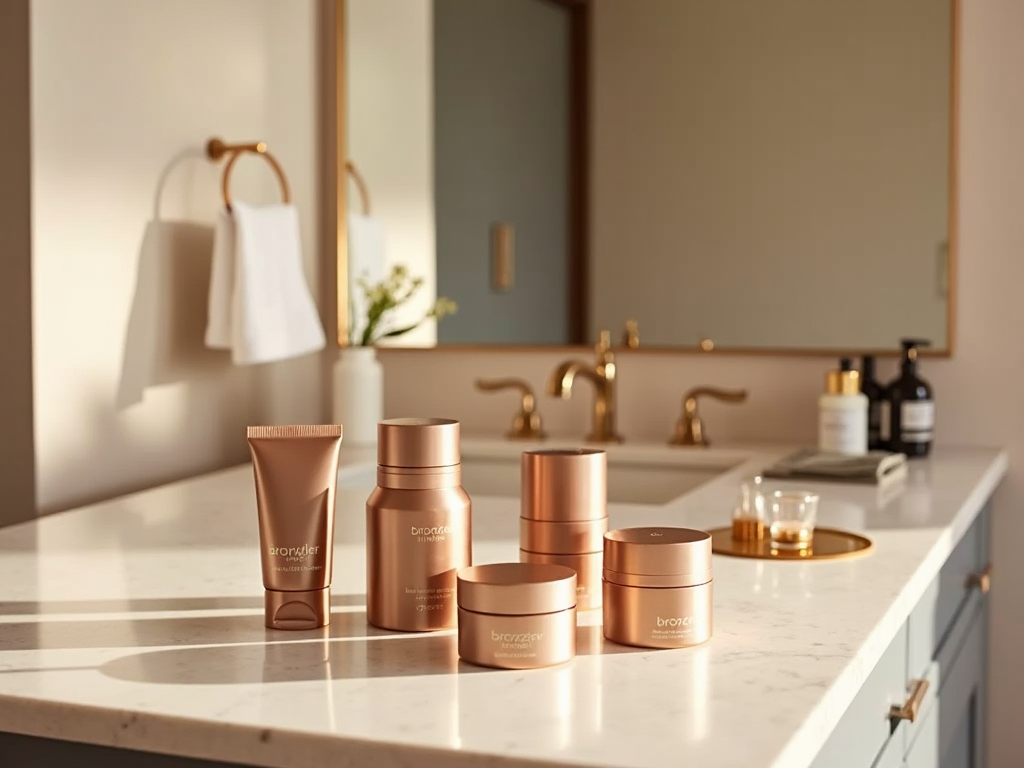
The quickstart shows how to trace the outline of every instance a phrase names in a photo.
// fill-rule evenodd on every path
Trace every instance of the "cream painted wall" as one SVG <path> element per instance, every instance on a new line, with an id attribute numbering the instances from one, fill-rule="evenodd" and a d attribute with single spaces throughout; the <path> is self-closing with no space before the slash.
<path id="1" fill-rule="evenodd" d="M 433 162 L 432 3 L 424 1 L 394 0 L 347 0 L 348 155 L 368 181 L 374 216 L 384 225 L 386 265 L 402 262 L 425 281 L 415 299 L 395 312 L 395 327 L 419 320 L 436 298 L 435 220 Z M 406 345 L 433 344 L 436 340 L 436 323 L 432 319 L 394 343 Z M 359 199 L 354 184 L 349 185 L 349 207 L 358 211 Z"/>
<path id="2" fill-rule="evenodd" d="M 32 117 L 33 289 L 35 424 L 38 505 L 46 512 L 246 460 L 245 426 L 250 423 L 315 422 L 322 418 L 322 376 L 319 356 L 245 369 L 231 367 L 227 355 L 205 351 L 200 341 L 207 308 L 202 260 L 209 249 L 209 226 L 219 208 L 220 169 L 202 157 L 202 146 L 211 135 L 234 141 L 264 139 L 285 167 L 300 214 L 307 275 L 316 296 L 320 265 L 317 108 L 319 55 L 316 0 L 32 0 Z M 186 244 L 174 250 L 163 288 L 174 293 L 178 318 L 190 331 L 163 383 L 146 389 L 143 401 L 122 409 L 115 403 L 144 234 L 161 190 L 160 218 L 174 223 Z M 233 186 L 236 197 L 253 201 L 276 199 L 276 185 L 258 160 L 240 161 Z"/>
<path id="3" fill-rule="evenodd" d="M 1024 378 L 1024 345 L 1018 336 L 1024 325 L 1024 303 L 1019 298 L 1024 279 L 1024 101 L 1017 74 L 1024 66 L 1018 31 L 1024 28 L 1024 4 L 1016 0 L 971 0 L 962 3 L 961 130 L 959 149 L 962 168 L 959 199 L 959 299 L 956 358 L 946 361 L 925 360 L 921 371 L 935 386 L 938 402 L 937 439 L 940 444 L 1005 446 L 1010 452 L 1011 472 L 996 497 L 991 675 L 989 718 L 989 766 L 1000 768 L 1024 764 L 1024 749 L 1016 703 L 1024 683 L 1024 667 L 1019 662 L 1019 649 L 1024 643 L 1024 618 L 1019 595 L 1024 589 L 1024 561 L 1018 555 L 1024 525 L 1024 417 L 1019 406 L 1020 383 Z M 709 403 L 702 409 L 711 438 L 721 444 L 783 439 L 811 442 L 815 439 L 815 403 L 829 359 L 634 354 L 620 357 L 620 407 L 622 432 L 631 440 L 664 440 L 670 433 L 683 389 L 700 384 L 749 387 L 752 394 L 749 403 L 737 406 Z M 541 390 L 548 374 L 565 353 L 483 353 L 396 350 L 385 353 L 387 415 L 441 415 L 463 419 L 467 433 L 501 434 L 515 410 L 512 395 L 485 395 L 472 390 L 474 376 L 522 375 Z M 538 404 L 551 433 L 583 436 L 588 424 L 591 393 L 583 387 L 573 400 L 561 403 L 541 394 Z"/>
<path id="4" fill-rule="evenodd" d="M 706 336 L 728 347 L 895 347 L 898 336 L 922 336 L 945 348 L 946 303 L 941 276 L 947 235 L 949 120 L 950 0 L 849 0 L 845 2 L 736 0 L 723 3 L 675 0 L 598 0 L 593 9 L 593 117 L 591 275 L 591 329 L 621 329 L 628 318 L 638 319 L 642 338 L 655 345 L 695 344 Z"/>

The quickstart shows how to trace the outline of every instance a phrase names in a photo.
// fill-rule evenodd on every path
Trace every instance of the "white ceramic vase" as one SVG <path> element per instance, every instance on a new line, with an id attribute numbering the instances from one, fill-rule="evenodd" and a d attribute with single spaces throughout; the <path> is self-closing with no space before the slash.
<path id="1" fill-rule="evenodd" d="M 343 444 L 347 446 L 362 446 L 375 445 L 377 438 L 377 424 L 383 417 L 383 369 L 377 357 L 376 348 L 372 346 L 354 346 L 341 348 L 333 371 L 333 422 L 343 426 Z"/>

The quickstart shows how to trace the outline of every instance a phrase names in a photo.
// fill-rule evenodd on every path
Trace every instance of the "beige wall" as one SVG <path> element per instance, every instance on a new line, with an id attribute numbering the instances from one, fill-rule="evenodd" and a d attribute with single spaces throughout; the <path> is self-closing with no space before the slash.
<path id="1" fill-rule="evenodd" d="M 247 369 L 232 368 L 226 356 L 202 349 L 210 226 L 219 207 L 219 169 L 200 155 L 205 140 L 217 134 L 229 140 L 265 140 L 287 170 L 301 218 L 307 273 L 316 296 L 319 275 L 317 90 L 319 59 L 316 0 L 32 0 L 32 117 L 33 289 L 35 421 L 38 505 L 48 511 L 246 460 L 245 425 L 254 422 L 314 422 L 322 419 L 322 375 L 318 356 Z M 173 312 L 160 320 L 161 334 L 174 332 L 167 357 L 141 402 L 121 407 L 116 402 L 129 327 L 151 302 L 134 303 L 143 240 L 160 190 L 160 216 L 173 236 L 173 247 L 163 254 L 157 299 L 173 297 Z M 238 165 L 233 192 L 242 200 L 274 200 L 277 194 L 272 177 L 257 159 L 245 159 Z M 155 347 L 149 343 L 133 347 L 141 355 Z"/>
<path id="2" fill-rule="evenodd" d="M 0 6 L 0 104 L 4 105 L 0 128 L 0 231 L 3 235 L 3 246 L 0 252 L 2 275 L 0 280 L 0 358 L 4 361 L 0 368 L 0 422 L 3 426 L 4 440 L 0 442 L 0 485 L 5 493 L 0 508 L 0 526 L 30 518 L 35 514 L 34 464 L 32 410 L 31 259 L 31 200 L 27 193 L 30 183 L 29 63 L 29 0 L 9 0 Z"/>
<path id="3" fill-rule="evenodd" d="M 384 225 L 386 264 L 403 263 L 426 281 L 414 300 L 393 314 L 396 328 L 421 318 L 436 296 L 435 221 L 434 191 L 432 2 L 404 0 L 347 0 L 348 155 L 364 175 L 372 198 L 373 214 Z M 401 338 L 399 344 L 432 344 L 436 339 L 436 323 L 432 319 Z M 349 207 L 359 211 L 359 200 L 354 183 L 349 185 Z"/>
<path id="4" fill-rule="evenodd" d="M 963 1 L 961 103 L 960 267 L 957 354 L 951 361 L 926 361 L 921 370 L 935 387 L 938 401 L 937 438 L 941 445 L 1004 445 L 1011 453 L 1011 472 L 997 496 L 994 543 L 997 570 L 994 582 L 989 766 L 1024 765 L 1024 738 L 1020 736 L 1016 702 L 1024 685 L 1024 668 L 1017 659 L 1024 640 L 1024 618 L 1019 595 L 1024 588 L 1024 561 L 1017 554 L 1024 535 L 1024 424 L 1018 404 L 1024 373 L 1024 345 L 1018 337 L 1024 321 L 1020 290 L 1024 278 L 1024 101 L 1017 74 L 1024 66 L 1024 52 L 1019 43 L 1019 30 L 1024 28 L 1024 4 L 1016 0 Z M 669 435 L 683 389 L 698 384 L 750 387 L 751 400 L 740 406 L 710 404 L 703 410 L 711 438 L 722 444 L 776 439 L 814 441 L 817 399 L 828 359 L 757 357 L 637 356 L 621 358 L 621 430 L 631 440 L 663 440 Z M 517 373 L 540 387 L 562 354 L 538 354 L 393 351 L 385 354 L 387 415 L 434 414 L 464 419 L 467 432 L 501 433 L 515 410 L 511 395 L 485 395 L 472 391 L 473 377 Z M 552 433 L 584 435 L 591 394 L 584 389 L 568 403 L 541 396 L 538 404 Z M 645 206 L 645 201 L 625 196 L 621 203 Z"/>
<path id="5" fill-rule="evenodd" d="M 730 347 L 895 347 L 898 336 L 924 336 L 944 348 L 946 307 L 940 278 L 947 232 L 947 160 L 949 148 L 949 0 L 901 0 L 897 14 L 890 0 L 686 2 L 682 0 L 602 0 L 594 3 L 591 328 L 620 330 L 628 317 L 638 319 L 642 338 L 653 344 L 696 344 L 703 336 Z"/>

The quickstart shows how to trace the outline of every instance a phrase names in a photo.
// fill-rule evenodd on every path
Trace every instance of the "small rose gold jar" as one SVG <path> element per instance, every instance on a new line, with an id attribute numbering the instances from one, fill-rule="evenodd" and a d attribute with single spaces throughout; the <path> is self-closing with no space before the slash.
<path id="1" fill-rule="evenodd" d="M 528 669 L 556 665 L 573 659 L 576 651 L 576 572 L 564 566 L 523 563 L 500 563 L 468 567 L 459 571 L 457 578 L 458 622 L 458 649 L 460 658 L 476 665 L 508 669 Z"/>
<path id="2" fill-rule="evenodd" d="M 555 564 L 572 568 L 577 574 L 577 610 L 586 610 L 601 607 L 601 572 L 603 557 L 603 537 L 607 530 L 607 456 L 602 449 L 585 449 L 525 451 L 521 457 L 520 560 L 525 563 Z"/>
<path id="3" fill-rule="evenodd" d="M 604 598 L 603 631 L 607 639 L 626 645 L 655 648 L 680 648 L 706 642 L 712 635 L 712 563 L 711 536 L 704 531 L 669 527 L 639 527 L 614 530 L 604 536 L 603 594 Z"/>

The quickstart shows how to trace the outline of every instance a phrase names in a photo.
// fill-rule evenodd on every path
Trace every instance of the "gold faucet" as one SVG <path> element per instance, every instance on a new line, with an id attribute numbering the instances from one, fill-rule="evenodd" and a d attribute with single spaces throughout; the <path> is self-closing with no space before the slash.
<path id="1" fill-rule="evenodd" d="M 498 380 L 476 379 L 475 385 L 480 391 L 498 391 L 508 389 L 518 389 L 521 397 L 519 410 L 513 418 L 512 426 L 506 436 L 510 439 L 542 439 L 546 437 L 542 428 L 541 417 L 535 407 L 535 397 L 533 391 L 528 382 L 520 378 L 507 378 Z"/>
<path id="2" fill-rule="evenodd" d="M 594 383 L 594 399 L 593 428 L 585 440 L 596 443 L 620 443 L 624 440 L 616 431 L 616 362 L 611 348 L 610 331 L 601 331 L 599 341 L 595 347 L 595 361 L 592 365 L 582 361 L 572 360 L 563 362 L 555 369 L 548 383 L 549 394 L 566 400 L 571 397 L 573 384 L 576 376 L 581 376 Z"/>
<path id="3" fill-rule="evenodd" d="M 727 402 L 742 402 L 746 400 L 748 394 L 747 390 L 727 390 L 709 387 L 697 387 L 685 393 L 683 399 L 683 412 L 676 424 L 674 435 L 669 441 L 670 445 L 693 446 L 707 446 L 711 443 L 705 436 L 701 419 L 697 412 L 698 406 L 698 397 L 707 396 Z"/>

